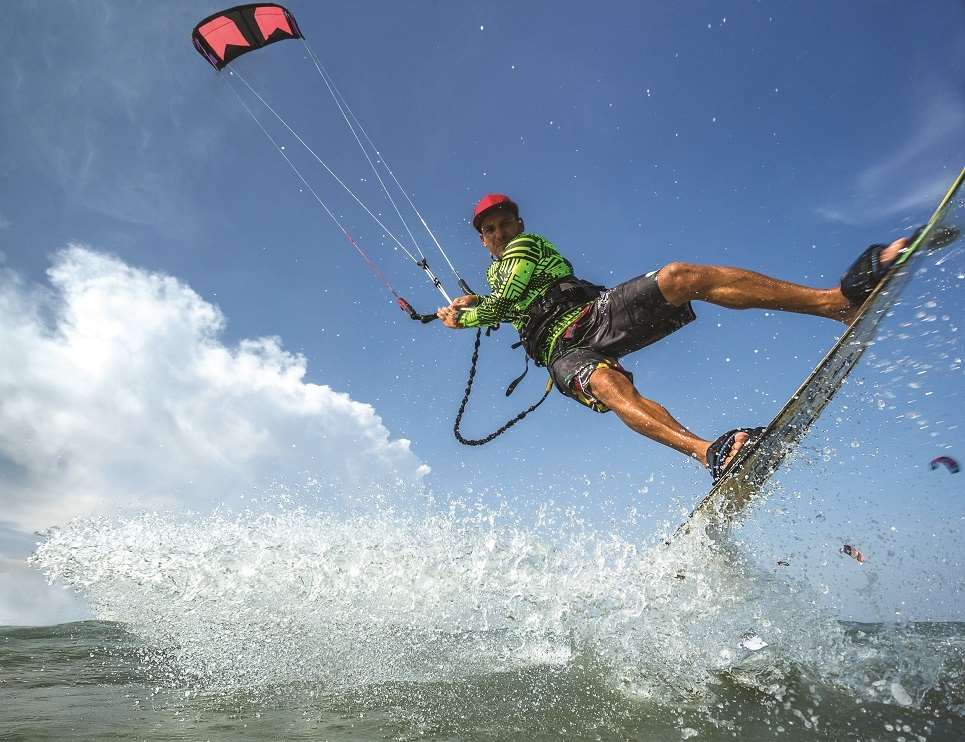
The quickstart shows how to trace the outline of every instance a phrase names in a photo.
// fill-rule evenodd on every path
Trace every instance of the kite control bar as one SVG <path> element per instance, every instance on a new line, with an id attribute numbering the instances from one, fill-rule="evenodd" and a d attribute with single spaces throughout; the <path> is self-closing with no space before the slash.
<path id="1" fill-rule="evenodd" d="M 419 314 L 405 299 L 400 296 L 397 297 L 397 302 L 401 309 L 409 315 L 411 319 L 419 321 L 425 325 L 434 320 L 439 318 L 434 313 L 428 314 Z"/>
<path id="2" fill-rule="evenodd" d="M 425 314 L 418 313 L 407 300 L 397 294 L 393 291 L 396 296 L 397 302 L 401 309 L 409 315 L 411 319 L 419 321 L 424 324 L 427 324 L 438 318 L 435 313 Z M 447 301 L 451 301 L 442 286 L 441 282 L 432 272 L 428 265 L 427 260 L 424 258 L 416 263 L 427 275 L 432 283 Z M 458 284 L 463 291 L 465 295 L 473 295 L 474 293 L 465 280 L 459 277 Z"/>

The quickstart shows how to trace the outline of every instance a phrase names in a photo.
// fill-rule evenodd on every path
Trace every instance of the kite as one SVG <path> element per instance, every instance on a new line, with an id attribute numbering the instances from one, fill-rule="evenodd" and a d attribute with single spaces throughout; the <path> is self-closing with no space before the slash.
<path id="1" fill-rule="evenodd" d="M 954 458 L 947 456 L 940 456 L 931 460 L 930 465 L 930 469 L 933 470 L 938 469 L 940 465 L 944 465 L 952 474 L 960 472 L 960 467 L 958 463 Z"/>
<path id="2" fill-rule="evenodd" d="M 234 59 L 244 54 L 282 40 L 303 38 L 294 17 L 282 6 L 271 3 L 259 3 L 237 6 L 209 16 L 197 24 L 192 33 L 194 46 L 203 57 L 219 71 Z"/>

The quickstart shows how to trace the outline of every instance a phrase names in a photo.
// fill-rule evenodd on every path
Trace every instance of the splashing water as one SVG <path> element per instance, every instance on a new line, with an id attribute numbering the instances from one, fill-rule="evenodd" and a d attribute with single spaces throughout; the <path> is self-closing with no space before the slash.
<path id="1" fill-rule="evenodd" d="M 788 739 L 833 739 L 889 724 L 912 728 L 919 738 L 942 739 L 965 718 L 965 634 L 951 625 L 900 627 L 843 624 L 822 608 L 814 587 L 785 570 L 754 567 L 754 555 L 732 540 L 710 541 L 700 527 L 667 547 L 661 539 L 641 546 L 628 525 L 594 529 L 572 509 L 544 507 L 534 515 L 518 516 L 507 506 L 460 502 L 427 514 L 403 516 L 384 503 L 367 515 L 318 513 L 286 503 L 269 511 L 185 516 L 158 513 L 81 521 L 48 532 L 31 561 L 50 577 L 82 591 L 99 619 L 119 622 L 135 641 L 134 677 L 150 691 L 150 703 L 174 714 L 209 716 L 230 708 L 300 720 L 317 717 L 325 736 L 340 739 L 342 726 L 325 726 L 326 713 L 365 719 L 371 734 L 411 740 L 448 733 L 464 739 L 488 730 L 497 737 L 684 738 L 730 739 L 737 730 L 762 738 L 796 730 Z M 104 668 L 126 664 L 124 650 Z"/>
<path id="2" fill-rule="evenodd" d="M 844 629 L 828 615 L 820 614 L 793 583 L 753 571 L 736 548 L 713 545 L 704 536 L 642 548 L 614 533 L 600 533 L 572 521 L 555 534 L 519 525 L 506 512 L 474 511 L 455 506 L 444 514 L 405 518 L 390 512 L 345 518 L 293 509 L 270 513 L 216 514 L 196 521 L 149 513 L 132 519 L 94 519 L 49 532 L 32 560 L 51 577 L 83 590 L 98 618 L 120 621 L 152 647 L 160 648 L 182 682 L 229 689 L 307 682 L 342 687 L 397 681 L 434 682 L 517 670 L 534 665 L 593 664 L 621 692 L 664 700 L 704 697 L 721 673 L 739 676 L 752 685 L 772 685 L 784 660 L 821 669 L 823 675 L 843 673 Z M 753 634 L 768 642 L 766 654 L 748 650 L 741 643 Z"/>

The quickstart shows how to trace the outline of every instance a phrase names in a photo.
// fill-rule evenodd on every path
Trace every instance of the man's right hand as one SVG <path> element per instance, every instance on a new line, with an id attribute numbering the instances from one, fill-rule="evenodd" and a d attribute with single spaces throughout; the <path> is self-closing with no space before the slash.
<path id="1" fill-rule="evenodd" d="M 442 321 L 445 326 L 451 329 L 460 329 L 458 322 L 458 316 L 463 310 L 476 304 L 479 302 L 479 297 L 474 295 L 464 295 L 453 300 L 449 307 L 444 307 L 439 309 L 436 314 Z"/>

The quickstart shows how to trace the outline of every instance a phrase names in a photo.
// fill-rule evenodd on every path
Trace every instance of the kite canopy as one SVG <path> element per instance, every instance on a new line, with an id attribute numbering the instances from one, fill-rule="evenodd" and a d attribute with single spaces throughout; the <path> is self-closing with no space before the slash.
<path id="1" fill-rule="evenodd" d="M 960 471 L 960 467 L 958 463 L 954 458 L 947 456 L 939 456 L 930 461 L 930 468 L 933 470 L 939 468 L 939 465 L 943 465 L 948 469 L 950 473 L 957 473 Z"/>
<path id="2" fill-rule="evenodd" d="M 276 42 L 288 39 L 303 38 L 295 19 L 288 10 L 279 5 L 271 3 L 258 3 L 237 6 L 212 15 L 199 22 L 193 31 L 192 37 L 195 48 L 211 65 L 220 70 L 237 57 Z"/>

